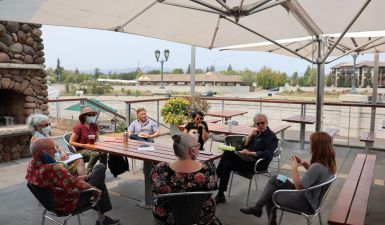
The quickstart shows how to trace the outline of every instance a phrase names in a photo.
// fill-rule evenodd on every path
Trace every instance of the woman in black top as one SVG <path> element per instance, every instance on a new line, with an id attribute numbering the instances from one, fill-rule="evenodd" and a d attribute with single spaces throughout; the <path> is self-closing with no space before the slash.
<path id="1" fill-rule="evenodd" d="M 188 133 L 193 135 L 197 135 L 200 146 L 199 150 L 204 150 L 203 147 L 208 138 L 208 132 L 209 132 L 207 124 L 204 120 L 203 122 L 204 117 L 203 113 L 199 111 L 195 112 L 194 111 L 191 115 L 193 120 L 194 121 L 190 122 L 185 126 L 184 133 Z"/>

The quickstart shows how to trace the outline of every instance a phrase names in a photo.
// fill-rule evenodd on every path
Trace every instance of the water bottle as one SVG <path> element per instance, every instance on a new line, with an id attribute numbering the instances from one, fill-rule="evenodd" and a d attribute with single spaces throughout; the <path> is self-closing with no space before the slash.
<path id="1" fill-rule="evenodd" d="M 123 142 L 127 143 L 129 138 L 128 133 L 128 131 L 127 126 L 124 130 L 123 137 Z"/>

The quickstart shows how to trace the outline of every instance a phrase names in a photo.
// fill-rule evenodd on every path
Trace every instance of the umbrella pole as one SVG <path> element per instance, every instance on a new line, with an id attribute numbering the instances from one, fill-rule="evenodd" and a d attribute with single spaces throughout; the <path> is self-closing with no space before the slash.
<path id="1" fill-rule="evenodd" d="M 195 94 L 195 61 L 196 51 L 195 46 L 191 46 L 191 63 L 190 67 L 191 81 L 191 96 L 194 96 Z"/>
<path id="2" fill-rule="evenodd" d="M 317 66 L 317 70 L 316 93 L 316 124 L 315 131 L 321 131 L 322 129 L 322 117 L 323 113 L 324 95 L 324 63 L 322 62 L 321 55 L 321 40 L 319 36 L 317 38 L 317 42 L 318 54 L 316 62 Z"/>

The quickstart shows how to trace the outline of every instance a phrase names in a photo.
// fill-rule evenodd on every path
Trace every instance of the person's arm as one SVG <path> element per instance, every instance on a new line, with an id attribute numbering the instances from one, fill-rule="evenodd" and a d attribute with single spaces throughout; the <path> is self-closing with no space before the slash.
<path id="1" fill-rule="evenodd" d="M 134 122 L 136 121 L 131 122 L 131 123 L 127 129 L 128 136 L 129 136 L 134 133 L 135 129 Z"/>
<path id="2" fill-rule="evenodd" d="M 64 149 L 57 145 L 55 145 L 55 147 L 56 151 L 60 152 L 61 156 L 61 159 L 64 160 L 68 159 L 68 155 L 67 154 L 64 150 Z"/>
<path id="3" fill-rule="evenodd" d="M 259 133 L 258 132 L 257 130 L 253 130 L 246 138 L 244 145 L 247 146 L 249 145 L 254 137 L 255 136 Z"/>
<path id="4" fill-rule="evenodd" d="M 153 133 L 148 135 L 148 138 L 154 138 L 160 136 L 160 131 L 156 123 L 154 122 L 152 122 L 151 127 L 151 131 L 152 129 Z"/>
<path id="5" fill-rule="evenodd" d="M 82 144 L 78 142 L 77 141 L 79 137 L 79 135 L 78 135 L 74 132 L 73 132 L 70 138 L 70 142 L 69 140 L 70 145 L 77 147 L 84 148 L 84 144 Z"/>
<path id="6" fill-rule="evenodd" d="M 152 134 L 149 135 L 149 138 L 154 138 L 160 136 L 160 130 L 158 130 Z"/>
<path id="7" fill-rule="evenodd" d="M 291 159 L 291 171 L 292 175 L 293 183 L 296 189 L 299 190 L 303 189 L 302 185 L 300 181 L 300 175 L 299 177 L 298 167 L 299 165 L 297 161 L 296 157 L 292 156 Z"/>
<path id="8" fill-rule="evenodd" d="M 307 171 L 308 169 L 310 164 L 306 161 L 303 160 L 299 157 L 294 155 L 293 158 L 294 156 L 298 164 L 303 166 Z"/>
<path id="9" fill-rule="evenodd" d="M 270 158 L 271 159 L 274 154 L 274 151 L 277 149 L 278 145 L 278 140 L 275 135 L 275 134 L 272 133 L 272 134 L 265 136 L 262 137 L 264 138 L 260 141 L 262 141 L 266 144 L 263 147 L 263 149 L 257 149 L 260 150 L 255 153 L 256 156 L 268 159 Z"/>
<path id="10" fill-rule="evenodd" d="M 200 126 L 202 130 L 202 138 L 204 142 L 206 142 L 209 136 L 208 134 L 208 130 L 207 123 L 203 122 L 198 125 L 199 126 Z"/>

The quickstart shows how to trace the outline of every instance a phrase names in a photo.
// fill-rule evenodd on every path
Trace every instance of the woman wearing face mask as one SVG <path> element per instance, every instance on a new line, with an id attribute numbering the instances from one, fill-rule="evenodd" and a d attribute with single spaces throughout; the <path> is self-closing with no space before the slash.
<path id="1" fill-rule="evenodd" d="M 29 116 L 26 123 L 29 127 L 32 132 L 31 133 L 32 135 L 31 142 L 33 142 L 39 138 L 48 137 L 51 135 L 51 125 L 49 117 L 45 115 L 41 114 L 36 114 Z M 82 159 L 77 159 L 67 165 L 67 169 L 74 175 L 85 175 L 86 173 L 84 162 Z M 64 150 L 64 149 L 57 145 L 56 146 L 56 151 L 55 155 L 56 155 L 55 159 L 60 160 L 64 160 L 68 159 L 68 155 Z"/>
<path id="2" fill-rule="evenodd" d="M 81 111 L 79 118 L 79 123 L 74 127 L 73 132 L 70 138 L 70 144 L 76 148 L 78 153 L 82 154 L 84 160 L 89 162 L 86 169 L 88 174 L 92 171 L 92 169 L 98 160 L 106 165 L 107 161 L 107 157 L 106 153 L 98 153 L 100 152 L 85 149 L 85 144 L 89 144 L 93 141 L 97 140 L 98 136 L 97 131 L 98 133 L 98 127 L 96 123 L 96 118 L 97 112 L 90 107 L 84 107 Z M 92 136 L 95 140 L 89 140 Z"/>

